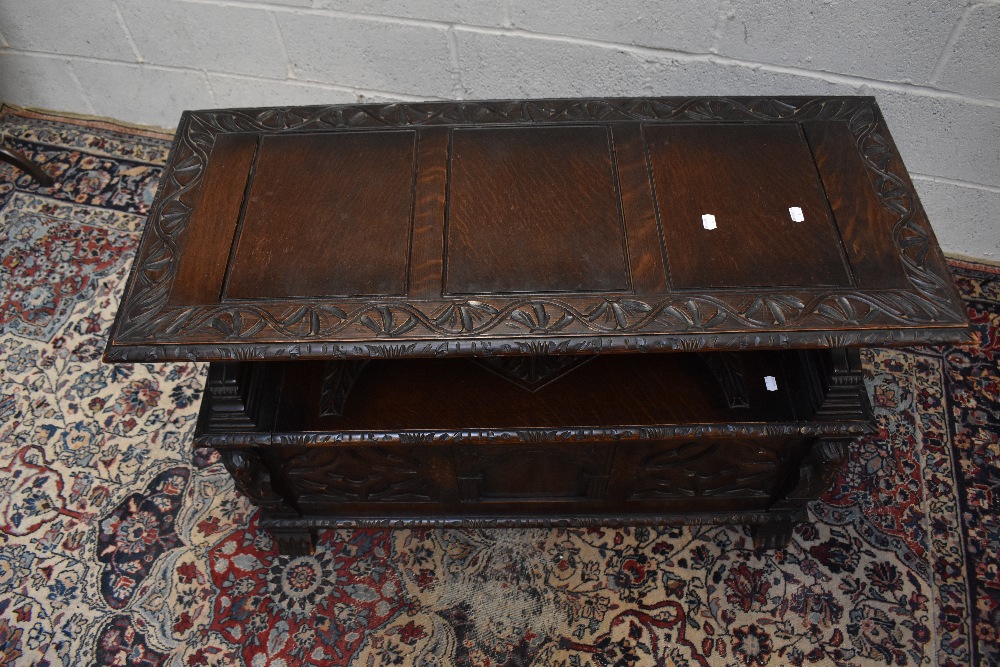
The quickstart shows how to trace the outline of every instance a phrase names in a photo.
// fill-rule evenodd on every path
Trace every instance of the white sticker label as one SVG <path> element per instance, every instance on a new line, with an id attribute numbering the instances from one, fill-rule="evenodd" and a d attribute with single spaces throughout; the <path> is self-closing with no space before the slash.
<path id="1" fill-rule="evenodd" d="M 792 221 L 797 222 L 804 222 L 804 217 L 802 209 L 799 207 L 791 207 L 788 209 Z"/>
<path id="2" fill-rule="evenodd" d="M 707 230 L 714 230 L 717 228 L 716 219 L 713 214 L 703 214 L 702 219 L 703 227 Z"/>
<path id="3" fill-rule="evenodd" d="M 765 376 L 764 381 L 765 379 L 765 385 L 767 390 L 772 392 L 778 390 L 776 379 L 774 376 Z"/>

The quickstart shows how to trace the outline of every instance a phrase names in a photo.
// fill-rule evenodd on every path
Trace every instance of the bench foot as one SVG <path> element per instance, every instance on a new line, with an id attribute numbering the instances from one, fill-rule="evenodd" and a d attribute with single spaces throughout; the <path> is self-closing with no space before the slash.
<path id="1" fill-rule="evenodd" d="M 294 556 L 309 555 L 314 553 L 315 540 L 311 530 L 298 528 L 269 527 L 267 529 L 277 543 L 279 553 L 282 555 Z"/>
<path id="2" fill-rule="evenodd" d="M 750 525 L 750 531 L 753 543 L 755 549 L 782 549 L 786 547 L 790 544 L 794 525 L 792 521 L 776 521 L 774 522 Z"/>

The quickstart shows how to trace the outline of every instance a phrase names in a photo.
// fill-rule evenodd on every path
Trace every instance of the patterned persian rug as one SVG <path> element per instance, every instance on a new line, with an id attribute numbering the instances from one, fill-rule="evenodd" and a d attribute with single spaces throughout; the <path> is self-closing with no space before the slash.
<path id="1" fill-rule="evenodd" d="M 103 365 L 99 358 L 168 147 L 168 137 L 101 122 L 87 122 L 3 108 L 0 125 L 13 147 L 43 163 L 58 185 L 44 189 L 10 166 L 0 169 L 0 665 L 247 665 L 251 667 L 309 665 L 611 666 L 662 665 L 994 665 L 1000 663 L 1000 269 L 953 262 L 957 282 L 968 304 L 980 344 L 967 348 L 885 350 L 865 353 L 867 379 L 877 412 L 878 433 L 857 447 L 834 489 L 812 507 L 812 523 L 800 526 L 789 549 L 757 553 L 743 528 L 503 530 L 327 531 L 314 557 L 281 557 L 211 451 L 192 452 L 189 444 L 204 378 L 205 366 Z"/>

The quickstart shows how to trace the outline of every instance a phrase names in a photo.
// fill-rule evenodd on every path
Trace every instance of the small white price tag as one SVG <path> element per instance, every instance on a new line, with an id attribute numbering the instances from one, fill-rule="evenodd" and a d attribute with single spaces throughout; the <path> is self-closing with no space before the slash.
<path id="1" fill-rule="evenodd" d="M 765 385 L 767 390 L 772 392 L 778 390 L 777 382 L 775 376 L 765 376 Z"/>
<path id="2" fill-rule="evenodd" d="M 714 230 L 717 228 L 716 219 L 713 214 L 703 214 L 702 219 L 703 227 L 707 230 Z"/>
<path id="3" fill-rule="evenodd" d="M 804 222 L 804 215 L 802 209 L 799 207 L 791 207 L 788 209 L 792 221 L 797 222 Z"/>

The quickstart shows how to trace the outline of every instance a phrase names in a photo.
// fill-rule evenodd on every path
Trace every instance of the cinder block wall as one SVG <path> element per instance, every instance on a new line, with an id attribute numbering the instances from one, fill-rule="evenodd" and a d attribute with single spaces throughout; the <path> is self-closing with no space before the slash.
<path id="1" fill-rule="evenodd" d="M 123 120 L 170 127 L 187 108 L 458 98 L 734 94 L 872 94 L 877 96 L 945 250 L 1000 261 L 1000 0 L 615 0 L 0 0 L 0 99 L 16 104 L 110 116 Z"/>

